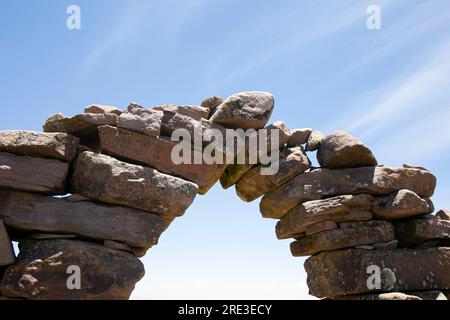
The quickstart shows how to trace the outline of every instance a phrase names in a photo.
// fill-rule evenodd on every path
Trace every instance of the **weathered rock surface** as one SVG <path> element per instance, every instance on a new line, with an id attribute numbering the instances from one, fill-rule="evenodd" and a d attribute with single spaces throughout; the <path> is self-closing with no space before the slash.
<path id="1" fill-rule="evenodd" d="M 47 194 L 60 194 L 64 192 L 67 177 L 69 170 L 69 164 L 58 160 L 50 159 L 37 158 L 25 156 L 21 156 L 3 152 L 0 152 L 0 187 Z"/>
<path id="2" fill-rule="evenodd" d="M 450 248 L 432 248 L 430 249 L 412 250 L 370 251 L 353 249 L 323 252 L 313 256 L 306 260 L 305 269 L 308 275 L 308 284 L 311 294 L 317 297 L 336 297 L 346 295 L 353 295 L 372 292 L 367 285 L 368 277 L 367 268 L 371 266 L 378 266 L 384 275 L 388 273 L 392 275 L 386 278 L 382 276 L 381 289 L 385 291 L 404 291 L 441 290 L 450 288 L 450 275 L 448 271 L 450 267 Z"/>
<path id="3" fill-rule="evenodd" d="M 163 217 L 147 212 L 125 207 L 107 205 L 85 201 L 79 202 L 70 202 L 65 199 L 50 197 L 18 191 L 0 189 L 0 217 L 8 227 L 14 230 L 19 237 L 24 234 L 37 233 L 54 233 L 76 235 L 81 238 L 97 240 L 112 240 L 126 243 L 132 247 L 149 248 L 157 243 L 163 228 Z"/>
<path id="4" fill-rule="evenodd" d="M 431 240 L 446 240 L 450 245 L 450 221 L 440 219 L 432 218 L 423 218 L 421 219 L 405 220 L 395 223 L 396 237 L 399 241 L 401 245 L 409 246 L 410 245 L 419 244 L 424 241 Z"/>
<path id="5" fill-rule="evenodd" d="M 201 112 L 195 109 L 186 107 L 179 107 L 171 105 L 166 105 L 164 106 L 158 106 L 153 109 L 163 113 L 161 128 L 161 135 L 171 137 L 173 132 L 178 129 L 186 130 L 191 135 L 192 142 L 197 131 L 201 135 L 202 125 L 202 116 Z"/>
<path id="6" fill-rule="evenodd" d="M 0 215 L 0 267 L 8 266 L 9 265 L 15 262 L 15 256 L 12 244 L 6 229 L 3 221 Z M 0 273 L 0 279 L 1 277 L 1 271 Z"/>
<path id="7" fill-rule="evenodd" d="M 22 155 L 45 158 L 51 158 L 69 162 L 75 158 L 79 141 L 77 137 L 64 133 L 44 133 L 31 131 L 15 130 L 10 130 L 6 131 L 0 131 L 0 151 Z"/>
<path id="8" fill-rule="evenodd" d="M 287 144 L 290 146 L 297 146 L 302 145 L 307 143 L 308 139 L 312 132 L 312 129 L 308 128 L 304 128 L 302 129 L 294 129 L 290 131 L 291 134 Z"/>
<path id="9" fill-rule="evenodd" d="M 216 96 L 212 96 L 204 100 L 201 104 L 202 107 L 207 108 L 211 110 L 211 113 L 220 105 L 223 103 L 223 99 L 220 99 L 222 98 Z"/>
<path id="10" fill-rule="evenodd" d="M 152 137 L 156 137 L 160 135 L 162 119 L 163 119 L 163 113 L 159 111 L 147 109 L 137 104 L 131 103 L 128 107 L 126 112 L 122 113 L 119 118 L 118 123 L 118 128 L 126 129 L 147 135 Z"/>
<path id="11" fill-rule="evenodd" d="M 308 138 L 305 148 L 306 149 L 304 150 L 309 152 L 318 150 L 322 141 L 325 139 L 325 135 L 321 132 L 316 130 L 314 131 L 312 131 Z"/>
<path id="12" fill-rule="evenodd" d="M 113 204 L 122 205 L 151 212 L 157 214 L 168 216 L 181 216 L 192 203 L 197 193 L 198 188 L 196 184 L 171 176 L 161 173 L 154 169 L 148 168 L 119 161 L 106 155 L 95 154 L 90 152 L 83 152 L 75 161 L 72 187 L 75 192 L 91 199 Z"/>
<path id="13" fill-rule="evenodd" d="M 0 284 L 1 293 L 6 296 L 36 300 L 121 300 L 128 299 L 135 285 L 144 276 L 144 269 L 142 263 L 131 254 L 106 248 L 101 245 L 77 241 L 65 240 L 49 240 L 43 241 L 25 240 L 19 243 L 20 252 L 16 264 L 8 268 Z M 70 266 L 78 266 L 81 273 L 80 280 L 80 289 L 69 290 L 68 284 L 77 284 L 69 278 L 74 272 Z"/>
<path id="14" fill-rule="evenodd" d="M 127 245 L 123 243 L 118 242 L 109 240 L 105 240 L 103 243 L 104 246 L 111 249 L 132 253 L 132 249 Z"/>
<path id="15" fill-rule="evenodd" d="M 161 172 L 180 177 L 195 183 L 198 185 L 200 194 L 205 194 L 219 179 L 227 166 L 224 164 L 205 164 L 202 160 L 202 164 L 194 164 L 194 157 L 197 155 L 203 157 L 202 153 L 192 149 L 191 158 L 191 164 L 176 164 L 171 157 L 173 149 L 178 143 L 167 140 L 150 137 L 129 131 L 108 126 L 99 127 L 100 143 L 102 152 L 119 158 L 149 166 L 156 169 Z"/>
<path id="16" fill-rule="evenodd" d="M 394 238 L 394 227 L 390 222 L 384 221 L 367 221 L 363 222 L 354 222 L 341 224 L 339 229 L 333 230 L 325 231 L 309 236 L 303 238 L 295 242 L 291 243 L 291 254 L 296 257 L 313 255 L 319 252 L 334 250 L 375 243 L 392 241 Z"/>
<path id="17" fill-rule="evenodd" d="M 201 124 L 202 128 L 201 133 L 201 137 L 203 142 L 201 147 L 194 144 L 195 150 L 207 150 L 209 145 L 213 144 L 215 150 L 223 155 L 223 162 L 226 164 L 233 164 L 235 156 L 246 146 L 238 144 L 235 140 L 234 146 L 227 143 L 227 131 L 233 131 L 232 129 L 228 129 L 218 124 L 202 118 Z"/>
<path id="18" fill-rule="evenodd" d="M 310 162 L 302 147 L 297 147 L 293 148 L 286 148 L 280 152 L 278 163 L 278 172 L 271 175 L 265 175 L 261 172 L 264 168 L 268 168 L 275 164 L 263 165 L 257 165 L 248 170 L 239 181 L 236 186 L 237 195 L 243 200 L 249 202 L 254 200 L 262 196 L 269 191 L 274 189 L 279 186 L 288 181 L 292 178 L 306 171 L 310 166 Z"/>
<path id="19" fill-rule="evenodd" d="M 304 202 L 344 194 L 351 194 L 366 193 L 374 195 L 386 195 L 403 189 L 407 189 L 412 191 L 422 198 L 428 198 L 433 195 L 436 184 L 436 179 L 429 171 L 416 168 L 398 168 L 380 167 L 367 167 L 335 170 L 329 169 L 318 169 L 306 172 L 297 176 L 281 186 L 265 195 L 262 200 L 260 206 L 261 211 L 264 217 L 271 217 L 280 218 L 297 205 Z"/>
<path id="20" fill-rule="evenodd" d="M 338 228 L 338 225 L 333 221 L 329 220 L 325 220 L 317 223 L 315 223 L 305 228 L 305 235 L 308 236 L 321 232 L 325 231 L 334 230 Z"/>
<path id="21" fill-rule="evenodd" d="M 237 183 L 247 171 L 249 171 L 255 164 L 249 163 L 249 146 L 246 142 L 244 151 L 246 156 L 246 163 L 239 163 L 235 160 L 235 164 L 229 164 L 220 179 L 220 182 L 223 188 L 226 189 Z M 289 130 L 284 122 L 277 121 L 265 128 L 267 130 L 266 149 L 269 153 L 273 149 L 281 149 L 287 142 L 289 140 L 290 134 Z M 272 146 L 271 134 L 272 130 L 278 131 L 278 144 L 274 141 Z"/>
<path id="22" fill-rule="evenodd" d="M 229 128 L 240 129 L 258 129 L 263 128 L 271 116 L 274 106 L 274 102 L 275 100 L 272 94 L 264 92 L 243 92 L 231 96 L 220 105 L 217 108 L 215 112 L 210 119 L 215 122 Z"/>
<path id="23" fill-rule="evenodd" d="M 338 223 L 352 221 L 363 221 L 372 219 L 372 214 L 370 210 L 373 199 L 371 195 L 347 195 L 327 199 L 311 201 L 307 202 L 296 207 L 292 210 L 279 221 L 276 226 L 276 234 L 279 239 L 286 239 L 301 233 L 305 232 L 308 227 L 314 224 L 328 220 Z"/>
<path id="24" fill-rule="evenodd" d="M 34 233 L 26 236 L 29 237 L 27 238 L 38 240 L 46 240 L 65 239 L 76 239 L 77 237 L 76 235 L 64 234 L 58 234 L 40 233 Z"/>
<path id="25" fill-rule="evenodd" d="M 92 104 L 92 105 L 87 106 L 84 111 L 86 113 L 92 113 L 99 114 L 112 113 L 114 114 L 119 115 L 123 112 L 117 108 L 113 106 L 109 106 L 96 104 Z"/>
<path id="26" fill-rule="evenodd" d="M 439 219 L 446 220 L 450 221 L 450 210 L 446 209 L 441 209 L 443 210 L 438 211 L 436 215 Z"/>
<path id="27" fill-rule="evenodd" d="M 50 117 L 46 122 L 43 127 L 45 132 L 62 132 L 72 134 L 78 137 L 82 137 L 90 135 L 96 132 L 98 126 L 106 125 L 117 126 L 118 120 L 118 115 L 111 113 L 84 113 L 71 117 L 67 117 L 63 115 L 55 115 Z"/>
<path id="28" fill-rule="evenodd" d="M 335 169 L 376 166 L 378 163 L 375 157 L 369 148 L 364 145 L 362 141 L 341 131 L 339 131 L 325 137 L 321 142 L 317 155 L 318 161 L 322 167 L 326 168 Z"/>
<path id="29" fill-rule="evenodd" d="M 406 218 L 419 215 L 431 214 L 434 210 L 433 206 L 430 200 L 425 200 L 421 198 L 415 193 L 409 190 L 401 190 L 388 196 L 375 199 L 372 209 L 375 218 L 379 219 L 392 220 Z"/>
<path id="30" fill-rule="evenodd" d="M 167 105 L 163 105 L 155 106 L 153 109 L 155 110 L 166 111 L 190 115 L 192 115 L 192 111 L 193 112 L 205 119 L 208 119 L 210 114 L 210 108 L 201 106 L 193 105 L 187 105 L 179 106 L 168 104 Z M 197 115 L 193 117 L 197 118 Z"/>

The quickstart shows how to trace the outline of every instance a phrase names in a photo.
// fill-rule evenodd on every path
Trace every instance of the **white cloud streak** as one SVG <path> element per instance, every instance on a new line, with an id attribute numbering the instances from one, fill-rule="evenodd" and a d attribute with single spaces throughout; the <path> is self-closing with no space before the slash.
<path id="1" fill-rule="evenodd" d="M 359 101 L 358 104 L 364 104 L 364 110 L 371 110 L 363 115 L 360 114 L 352 119 L 348 119 L 348 123 L 352 123 L 345 129 L 348 131 L 361 133 L 363 137 L 368 137 L 378 132 L 387 126 L 403 120 L 408 117 L 415 111 L 422 108 L 429 108 L 432 103 L 443 99 L 450 103 L 450 95 L 448 91 L 450 80 L 448 76 L 450 73 L 450 41 L 446 41 L 444 44 L 432 49 L 432 53 L 427 62 L 416 70 L 398 80 L 388 84 L 387 86 L 376 91 L 376 97 L 372 96 L 369 101 Z M 440 105 L 434 107 L 439 109 L 448 108 L 448 105 Z"/>
<path id="2" fill-rule="evenodd" d="M 289 36 L 275 43 L 271 43 L 271 39 L 267 38 L 267 49 L 256 55 L 249 56 L 247 60 L 227 74 L 221 74 L 219 78 L 216 74 L 210 74 L 209 78 L 206 82 L 210 84 L 206 90 L 210 92 L 217 91 L 217 88 L 227 84 L 238 78 L 248 73 L 288 54 L 297 51 L 321 40 L 344 31 L 348 28 L 357 23 L 361 23 L 361 26 L 365 28 L 365 21 L 367 17 L 364 4 L 353 1 L 341 1 L 328 3 L 324 6 L 309 7 L 305 6 L 296 11 L 296 15 L 293 20 L 294 26 L 289 28 L 280 28 L 280 32 L 287 32 Z M 285 17 L 292 17 L 293 8 L 287 8 L 290 12 L 282 11 L 277 16 L 273 16 L 267 21 L 288 21 Z M 217 69 L 217 64 L 223 63 L 231 53 L 225 50 L 216 59 L 208 69 L 213 70 Z M 379 0 L 378 5 L 388 8 L 392 1 L 390 0 Z M 272 28 L 273 24 L 269 22 L 259 32 L 267 32 L 266 28 Z M 235 41 L 245 43 L 245 32 Z M 237 46 L 228 45 L 231 49 Z M 214 81 L 210 80 L 214 77 Z"/>

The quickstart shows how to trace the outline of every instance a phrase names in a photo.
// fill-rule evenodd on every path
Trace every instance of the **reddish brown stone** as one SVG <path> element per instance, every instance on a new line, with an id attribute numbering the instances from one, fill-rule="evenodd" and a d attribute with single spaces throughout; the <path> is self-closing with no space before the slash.
<path id="1" fill-rule="evenodd" d="M 338 226 L 335 222 L 330 220 L 326 220 L 326 221 L 319 222 L 306 227 L 305 231 L 305 235 L 308 236 L 319 233 L 325 231 L 334 230 L 338 228 Z"/>
<path id="2" fill-rule="evenodd" d="M 313 255 L 319 252 L 347 248 L 356 246 L 367 245 L 378 242 L 383 242 L 392 241 L 394 238 L 394 228 L 392 224 L 386 221 L 369 221 L 365 222 L 354 222 L 341 224 L 339 229 L 325 231 L 309 236 L 303 238 L 295 242 L 291 243 L 291 254 L 296 257 Z"/>
<path id="3" fill-rule="evenodd" d="M 8 153 L 0 152 L 0 187 L 5 188 L 34 192 L 48 194 L 59 194 L 64 193 L 66 183 L 66 179 L 69 171 L 69 164 L 58 160 L 50 159 L 37 158 L 25 156 L 21 156 Z"/>
<path id="4" fill-rule="evenodd" d="M 308 138 L 305 148 L 306 151 L 310 151 L 309 152 L 318 150 L 320 146 L 320 143 L 325 139 L 325 135 L 322 132 L 318 131 L 312 131 Z"/>
<path id="5" fill-rule="evenodd" d="M 373 214 L 369 211 L 374 197 L 367 195 L 347 195 L 326 199 L 307 202 L 298 206 L 292 210 L 279 221 L 276 226 L 276 234 L 279 239 L 286 239 L 304 232 L 311 225 L 328 220 L 336 222 L 359 221 L 370 220 Z"/>
<path id="6" fill-rule="evenodd" d="M 165 216 L 181 216 L 192 203 L 198 191 L 198 186 L 191 182 L 159 172 L 154 169 L 126 163 L 105 155 L 96 154 L 89 152 L 84 152 L 77 157 L 74 166 L 74 173 L 72 179 L 72 188 L 74 192 L 95 200 L 108 203 L 127 206 Z"/>
<path id="7" fill-rule="evenodd" d="M 135 285 L 144 276 L 144 269 L 140 260 L 128 253 L 110 249 L 100 245 L 78 241 L 66 240 L 47 240 L 43 241 L 29 240 L 24 240 L 19 243 L 20 252 L 16 263 L 7 269 L 0 284 L 0 288 L 2 295 L 15 298 L 24 298 L 34 300 L 124 300 L 128 299 Z M 70 266 L 78 266 L 80 273 L 80 289 L 69 289 L 68 284 L 73 284 L 69 277 L 75 273 Z"/>
<path id="8" fill-rule="evenodd" d="M 166 111 L 185 114 L 191 115 L 192 113 L 193 112 L 205 119 L 209 119 L 210 109 L 206 107 L 194 105 L 185 105 L 179 106 L 167 104 L 168 105 L 163 105 L 157 106 L 153 108 L 155 110 Z M 198 116 L 194 116 L 195 119 Z"/>
<path id="9" fill-rule="evenodd" d="M 373 273 L 368 273 L 368 266 L 378 266 L 381 271 L 381 289 L 385 291 L 396 291 L 405 292 L 410 291 L 441 290 L 450 288 L 450 248 L 432 248 L 430 249 L 411 250 L 371 251 L 352 249 L 324 252 L 313 256 L 306 260 L 305 269 L 308 275 L 307 281 L 311 294 L 317 297 L 336 297 L 346 295 L 353 295 L 365 293 L 373 293 L 373 290 L 368 288 L 367 282 Z"/>
<path id="10" fill-rule="evenodd" d="M 437 240 L 450 242 L 450 221 L 434 218 L 421 218 L 423 219 L 404 220 L 400 221 L 395 224 L 396 232 L 396 238 L 399 240 L 400 244 L 408 246 L 418 244 L 428 240 Z"/>
<path id="11" fill-rule="evenodd" d="M 416 194 L 409 190 L 401 190 L 388 196 L 375 199 L 372 209 L 375 218 L 389 220 L 401 219 L 419 215 L 423 215 L 432 213 L 434 209 L 430 200 L 425 200 L 421 198 Z"/>
<path id="12" fill-rule="evenodd" d="M 159 111 L 147 109 L 137 104 L 131 103 L 128 107 L 126 112 L 122 113 L 119 118 L 118 125 L 119 128 L 125 129 L 136 132 L 153 137 L 160 136 L 163 113 Z"/>
<path id="13" fill-rule="evenodd" d="M 312 129 L 308 128 L 303 128 L 305 129 L 294 129 L 290 131 L 290 137 L 288 141 L 288 145 L 291 146 L 297 146 L 302 145 L 307 143 L 308 139 L 312 132 Z"/>
<path id="14" fill-rule="evenodd" d="M 237 128 L 246 129 L 258 129 L 263 128 L 269 119 L 272 113 L 275 99 L 272 94 L 264 92 L 243 92 L 231 96 L 220 105 L 217 108 L 215 112 L 211 117 L 211 121 L 218 123 L 228 128 L 239 129 Z"/>
<path id="15" fill-rule="evenodd" d="M 276 188 L 297 175 L 306 171 L 310 166 L 310 162 L 302 147 L 296 147 L 294 148 L 287 148 L 281 151 L 277 165 L 278 165 L 278 171 L 274 174 L 264 175 L 262 171 L 263 169 L 275 165 L 272 163 L 265 165 L 259 165 L 255 166 L 245 173 L 236 186 L 236 190 L 239 197 L 243 200 L 248 202 L 252 201 L 270 191 Z"/>
<path id="16" fill-rule="evenodd" d="M 161 172 L 176 176 L 196 183 L 199 187 L 199 193 L 204 194 L 217 182 L 225 169 L 226 164 L 216 164 L 208 165 L 204 163 L 200 164 L 175 164 L 171 157 L 173 149 L 178 143 L 162 139 L 154 138 L 129 131 L 107 126 L 99 128 L 102 152 L 108 154 L 137 163 L 146 165 L 156 169 Z M 193 150 L 192 153 L 191 163 L 194 163 L 194 154 L 201 156 L 203 155 L 197 151 Z"/>
<path id="17" fill-rule="evenodd" d="M 347 168 L 376 166 L 378 163 L 373 154 L 360 140 L 341 131 L 332 134 L 326 137 L 321 141 L 317 156 L 318 161 L 321 167 L 334 169 Z"/>
<path id="18" fill-rule="evenodd" d="M 412 191 L 422 198 L 428 198 L 433 195 L 436 184 L 436 178 L 428 171 L 416 168 L 365 167 L 360 168 L 344 169 L 333 170 L 329 169 L 319 169 L 308 171 L 299 175 L 276 189 L 266 194 L 261 201 L 260 209 L 264 217 L 273 217 L 278 218 L 283 216 L 300 203 L 343 194 L 352 194 L 365 193 L 375 195 L 386 195 L 403 189 L 407 189 Z"/>
<path id="19" fill-rule="evenodd" d="M 76 235 L 81 238 L 100 240 L 112 240 L 125 243 L 133 247 L 148 248 L 156 244 L 163 230 L 163 217 L 143 211 L 119 206 L 114 206 L 86 201 L 78 202 L 73 202 L 63 199 L 16 191 L 0 189 L 0 218 L 20 237 L 25 234 L 36 233 L 53 233 L 71 235 Z"/>
<path id="20" fill-rule="evenodd" d="M 21 155 L 45 158 L 57 159 L 62 161 L 69 162 L 75 158 L 79 141 L 77 137 L 64 133 L 46 133 L 30 131 L 17 130 L 13 131 L 0 131 L 0 151 Z"/>
<path id="21" fill-rule="evenodd" d="M 239 163 L 236 158 L 234 163 L 228 165 L 224 173 L 220 178 L 220 182 L 223 188 L 226 189 L 239 182 L 243 175 L 252 168 L 256 164 L 250 162 L 249 151 L 249 146 L 246 142 L 244 151 L 245 155 L 245 163 Z M 276 148 L 281 149 L 287 142 L 290 136 L 290 132 L 285 123 L 280 121 L 277 121 L 265 128 L 267 131 L 267 138 L 265 142 L 266 143 L 268 152 L 269 153 L 272 148 Z M 272 130 L 278 131 L 278 143 L 272 147 L 272 142 L 271 135 Z M 264 142 L 261 142 L 263 146 Z M 258 145 L 260 143 L 258 140 Z"/>
<path id="22" fill-rule="evenodd" d="M 112 113 L 118 115 L 119 115 L 123 112 L 116 107 L 103 105 L 96 104 L 92 104 L 92 105 L 87 106 L 84 111 L 86 113 L 95 113 L 99 114 Z"/>
<path id="23" fill-rule="evenodd" d="M 104 125 L 108 125 L 117 126 L 118 119 L 118 115 L 111 113 L 84 113 L 71 117 L 67 117 L 63 115 L 58 115 L 50 117 L 46 122 L 44 126 L 44 132 L 62 132 L 72 134 L 78 137 L 89 135 L 95 133 L 98 127 Z"/>

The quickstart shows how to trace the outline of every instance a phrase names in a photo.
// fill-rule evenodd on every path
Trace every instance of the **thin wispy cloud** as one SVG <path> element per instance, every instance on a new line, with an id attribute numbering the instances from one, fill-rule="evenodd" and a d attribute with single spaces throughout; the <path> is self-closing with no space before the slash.
<path id="1" fill-rule="evenodd" d="M 400 164 L 405 162 L 409 162 L 413 164 L 419 164 L 434 161 L 444 160 L 450 157 L 450 96 L 449 97 L 448 103 L 436 106 L 439 111 L 433 111 L 426 116 L 421 117 L 421 120 L 410 123 L 402 129 L 385 139 L 374 145 L 378 157 L 389 163 Z"/>
<path id="2" fill-rule="evenodd" d="M 446 10 L 442 10 L 439 6 L 433 6 L 433 2 L 426 2 L 421 4 L 420 10 L 415 10 L 415 12 L 404 12 L 404 14 L 390 22 L 385 24 L 385 26 L 377 35 L 376 40 L 371 40 L 369 47 L 361 58 L 353 61 L 351 65 L 344 73 L 347 75 L 353 72 L 358 72 L 363 67 L 370 67 L 370 65 L 382 59 L 389 58 L 395 58 L 395 54 L 402 51 L 415 44 L 420 43 L 422 39 L 430 39 L 429 35 L 439 36 L 441 34 L 445 36 L 447 34 L 439 32 L 442 27 L 450 24 L 450 11 Z M 427 46 L 418 46 L 414 47 L 419 51 L 428 49 Z M 387 7 L 382 7 L 382 13 L 389 13 L 391 8 Z M 398 8 L 392 8 L 392 11 L 396 9 L 402 11 Z"/>
<path id="3" fill-rule="evenodd" d="M 158 3 L 137 1 L 127 2 L 121 11 L 118 15 L 117 21 L 109 27 L 106 33 L 97 35 L 97 41 L 83 61 L 80 70 L 80 74 L 90 70 L 111 52 L 126 49 L 126 45 L 133 41 L 141 41 L 144 37 L 150 39 L 156 39 L 155 35 L 159 35 L 164 34 L 164 38 L 167 43 L 172 43 L 172 45 L 177 41 L 179 34 L 191 16 L 205 4 L 205 0 L 188 0 L 184 1 L 172 1 L 171 6 L 167 6 L 159 7 Z"/>
<path id="4" fill-rule="evenodd" d="M 227 74 L 222 74 L 219 76 L 209 73 L 209 78 L 206 82 L 210 84 L 206 89 L 210 92 L 216 91 L 218 87 L 225 85 L 236 79 L 248 74 L 252 71 L 263 66 L 288 54 L 295 52 L 301 53 L 301 48 L 307 48 L 308 45 L 322 41 L 328 37 L 340 33 L 354 25 L 360 23 L 362 28 L 365 28 L 365 22 L 367 17 L 364 4 L 353 1 L 327 3 L 327 7 L 303 7 L 301 11 L 296 11 L 292 21 L 286 18 L 292 15 L 293 9 L 289 7 L 279 13 L 275 16 L 268 17 L 264 28 L 261 28 L 260 32 L 264 33 L 269 29 L 273 28 L 273 24 L 269 21 L 285 21 L 286 26 L 278 31 L 288 35 L 288 36 L 273 44 L 268 37 L 265 48 L 259 54 L 248 56 L 244 63 L 236 66 Z M 224 52 L 216 58 L 209 70 L 213 70 L 218 69 L 217 65 L 227 61 L 235 50 L 236 46 L 227 45 L 234 50 Z M 381 0 L 377 3 L 387 9 L 392 2 L 389 0 Z M 235 40 L 242 43 L 246 43 L 245 34 Z M 210 80 L 214 77 L 214 81 Z"/>
<path id="5" fill-rule="evenodd" d="M 378 132 L 384 128 L 397 122 L 404 122 L 406 117 L 410 116 L 412 112 L 422 108 L 429 108 L 430 104 L 437 99 L 441 100 L 447 98 L 450 103 L 450 95 L 447 93 L 450 82 L 448 75 L 450 72 L 450 61 L 448 58 L 450 54 L 450 39 L 438 46 L 431 49 L 427 56 L 423 65 L 416 66 L 417 69 L 403 76 L 398 80 L 377 89 L 376 96 L 371 96 L 365 101 L 358 101 L 358 104 L 363 105 L 365 112 L 356 114 L 345 119 L 351 124 L 345 128 L 347 131 L 354 132 L 365 138 L 370 136 Z M 448 108 L 448 106 L 439 106 L 438 108 Z"/>

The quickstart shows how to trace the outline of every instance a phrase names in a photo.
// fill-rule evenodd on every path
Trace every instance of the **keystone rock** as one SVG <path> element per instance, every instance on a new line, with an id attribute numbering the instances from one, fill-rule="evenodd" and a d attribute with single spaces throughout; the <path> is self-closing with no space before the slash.
<path id="1" fill-rule="evenodd" d="M 275 100 L 272 94 L 265 92 L 243 92 L 231 96 L 218 107 L 210 119 L 214 122 L 218 123 L 228 128 L 239 129 L 259 129 L 263 128 L 271 116 L 274 106 L 274 102 Z"/>
<path id="2" fill-rule="evenodd" d="M 296 147 L 294 148 L 286 148 L 280 152 L 279 160 L 277 161 L 278 171 L 273 174 L 264 175 L 262 170 L 266 170 L 275 165 L 276 164 L 271 163 L 267 165 L 257 165 L 253 167 L 245 173 L 236 186 L 237 195 L 244 201 L 250 202 L 288 181 L 292 178 L 306 171 L 310 166 L 310 162 L 302 147 Z"/>
<path id="3" fill-rule="evenodd" d="M 220 183 L 224 189 L 227 189 L 238 182 L 246 172 L 250 170 L 255 164 L 249 163 L 249 146 L 246 142 L 244 151 L 245 153 L 245 163 L 239 163 L 235 160 L 235 164 L 229 164 L 224 173 L 220 179 Z M 280 150 L 287 142 L 289 140 L 290 134 L 289 130 L 284 122 L 280 121 L 277 121 L 265 128 L 267 131 L 267 141 L 266 139 L 268 154 L 272 149 L 276 149 Z M 271 131 L 277 129 L 279 138 L 277 143 L 272 146 Z M 259 146 L 259 140 L 258 143 Z"/>

